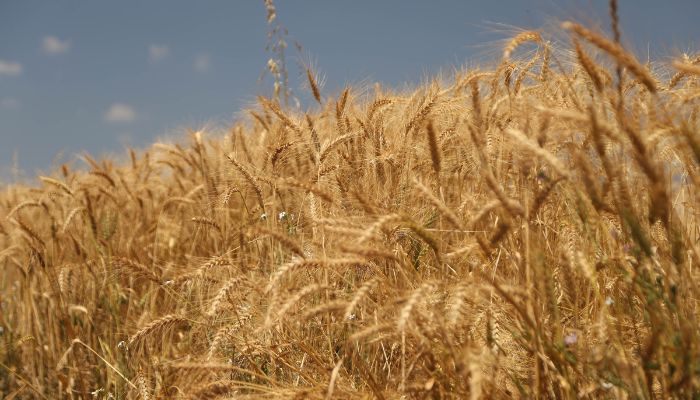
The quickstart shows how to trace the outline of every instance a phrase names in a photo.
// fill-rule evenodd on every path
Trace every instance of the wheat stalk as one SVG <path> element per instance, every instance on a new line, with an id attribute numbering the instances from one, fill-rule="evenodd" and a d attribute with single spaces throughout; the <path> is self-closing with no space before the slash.
<path id="1" fill-rule="evenodd" d="M 567 21 L 562 24 L 562 28 L 573 31 L 579 36 L 596 46 L 610 55 L 627 68 L 645 85 L 650 92 L 656 93 L 656 81 L 645 67 L 638 62 L 635 57 L 623 49 L 618 43 L 612 42 L 600 35 L 578 24 Z"/>

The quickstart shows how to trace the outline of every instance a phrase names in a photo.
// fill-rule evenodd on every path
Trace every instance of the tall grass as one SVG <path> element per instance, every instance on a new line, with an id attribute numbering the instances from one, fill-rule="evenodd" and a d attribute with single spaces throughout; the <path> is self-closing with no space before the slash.
<path id="1" fill-rule="evenodd" d="M 524 32 L 505 45 L 503 61 L 492 69 L 460 71 L 448 82 L 435 80 L 412 92 L 344 90 L 338 97 L 322 92 L 311 69 L 307 74 L 318 107 L 305 114 L 290 111 L 274 99 L 261 99 L 250 120 L 235 124 L 228 132 L 193 132 L 188 144 L 157 144 L 144 152 L 131 152 L 131 163 L 92 160 L 89 173 L 64 169 L 41 179 L 41 187 L 13 185 L 0 194 L 1 297 L 0 392 L 18 398 L 382 398 L 686 398 L 700 396 L 700 325 L 698 321 L 698 216 L 700 177 L 698 57 L 688 56 L 669 66 L 642 63 L 615 40 L 573 23 L 565 23 L 573 48 L 555 47 L 539 32 Z"/>

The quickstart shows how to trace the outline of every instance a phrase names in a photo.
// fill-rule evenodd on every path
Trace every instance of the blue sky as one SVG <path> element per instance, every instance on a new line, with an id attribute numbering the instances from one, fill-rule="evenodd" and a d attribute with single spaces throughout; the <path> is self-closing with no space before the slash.
<path id="1" fill-rule="evenodd" d="M 28 177 L 65 161 L 80 165 L 75 156 L 85 151 L 94 155 L 123 154 L 126 145 L 141 147 L 163 137 L 179 137 L 187 127 L 224 126 L 236 119 L 240 110 L 253 102 L 257 94 L 270 92 L 258 81 L 268 59 L 266 13 L 263 1 L 185 0 L 68 0 L 62 1 L 0 0 L 0 179 L 9 179 L 14 161 Z M 597 22 L 607 28 L 607 1 L 500 0 L 480 1 L 345 1 L 277 0 L 278 19 L 288 30 L 290 44 L 297 40 L 304 48 L 300 54 L 291 45 L 288 54 L 293 91 L 303 94 L 302 81 L 294 65 L 301 61 L 312 61 L 326 78 L 325 93 L 337 92 L 343 85 L 379 82 L 393 86 L 418 83 L 426 77 L 455 66 L 485 62 L 499 54 L 498 40 L 508 36 L 509 26 L 537 28 L 552 22 L 554 18 Z M 624 40 L 642 55 L 649 48 L 653 57 L 667 58 L 686 50 L 696 50 L 700 39 L 700 1 L 619 0 Z"/>

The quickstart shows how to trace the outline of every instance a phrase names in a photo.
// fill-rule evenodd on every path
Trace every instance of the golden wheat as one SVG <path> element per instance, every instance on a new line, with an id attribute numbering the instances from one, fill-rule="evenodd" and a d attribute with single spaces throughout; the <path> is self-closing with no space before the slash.
<path id="1" fill-rule="evenodd" d="M 494 67 L 457 71 L 453 79 L 434 80 L 411 91 L 347 87 L 334 96 L 321 93 L 314 71 L 305 71 L 315 104 L 306 111 L 263 98 L 232 127 L 221 132 L 194 131 L 179 144 L 158 144 L 142 151 L 131 151 L 125 164 L 84 157 L 90 171 L 63 167 L 41 178 L 38 186 L 14 184 L 0 192 L 0 260 L 4 273 L 0 286 L 0 393 L 11 398 L 385 398 L 584 398 L 692 398 L 700 392 L 700 322 L 698 318 L 700 141 L 698 59 L 686 56 L 652 71 L 621 45 L 617 2 L 611 2 L 612 39 L 575 23 L 563 25 L 573 34 L 572 48 L 561 47 L 543 31 L 525 31 L 508 41 Z M 517 49 L 526 42 L 538 45 L 532 56 L 520 58 Z M 603 57 L 610 56 L 618 74 L 614 85 Z M 274 22 L 276 9 L 270 0 L 267 15 Z M 656 82 L 673 75 L 666 88 Z"/>

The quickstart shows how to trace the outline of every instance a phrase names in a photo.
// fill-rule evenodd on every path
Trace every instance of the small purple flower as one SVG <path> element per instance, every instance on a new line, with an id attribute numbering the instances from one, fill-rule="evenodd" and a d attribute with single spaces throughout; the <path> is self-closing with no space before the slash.
<path id="1" fill-rule="evenodd" d="M 576 332 L 571 332 L 564 337 L 564 344 L 568 346 L 571 346 L 577 343 L 578 337 Z"/>

